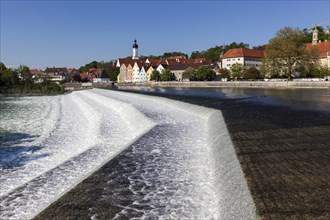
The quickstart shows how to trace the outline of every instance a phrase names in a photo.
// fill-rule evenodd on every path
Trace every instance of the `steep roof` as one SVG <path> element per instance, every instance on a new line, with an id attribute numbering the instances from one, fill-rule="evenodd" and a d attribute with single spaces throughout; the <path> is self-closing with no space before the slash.
<path id="1" fill-rule="evenodd" d="M 54 68 L 48 68 L 48 66 L 45 70 L 46 73 L 59 72 L 67 72 L 67 68 L 63 67 L 65 68 L 60 67 L 62 68 L 58 68 L 52 67 Z"/>
<path id="2" fill-rule="evenodd" d="M 315 45 L 314 45 L 311 43 L 306 44 L 306 50 L 311 52 L 312 48 L 316 48 L 318 50 L 319 54 L 319 58 L 326 58 L 327 56 L 327 52 L 330 51 L 330 42 L 319 42 Z"/>
<path id="3" fill-rule="evenodd" d="M 146 60 L 144 59 L 140 59 L 124 58 L 120 58 L 118 59 L 120 66 L 123 64 L 127 67 L 129 64 L 133 67 L 135 63 L 136 62 L 140 67 L 140 65 L 144 65 Z"/>
<path id="4" fill-rule="evenodd" d="M 154 67 L 159 65 L 161 61 L 161 59 L 155 58 L 148 58 L 148 59 L 150 63 L 150 65 L 154 66 Z"/>
<path id="5" fill-rule="evenodd" d="M 231 49 L 229 50 L 225 53 L 223 58 L 229 58 L 242 57 L 246 57 L 259 58 L 264 59 L 265 57 L 264 51 L 263 50 L 259 50 L 244 48 L 237 48 L 235 49 Z"/>

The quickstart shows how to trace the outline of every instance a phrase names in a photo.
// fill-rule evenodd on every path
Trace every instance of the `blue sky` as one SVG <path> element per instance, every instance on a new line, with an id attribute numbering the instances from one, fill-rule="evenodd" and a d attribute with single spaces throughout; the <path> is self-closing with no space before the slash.
<path id="1" fill-rule="evenodd" d="M 106 61 L 131 55 L 133 40 L 137 39 L 139 46 L 139 53 L 143 55 L 160 55 L 165 52 L 180 51 L 190 55 L 193 50 L 204 50 L 217 45 L 228 44 L 234 41 L 247 43 L 251 46 L 266 44 L 275 34 L 278 30 L 286 26 L 304 28 L 322 22 L 325 28 L 329 23 L 329 0 L 323 1 L 168 1 L 81 1 L 74 0 L 68 1 L 30 1 L 1 0 L 0 41 L 0 60 L 7 66 L 17 66 L 22 64 L 43 69 L 47 67 L 79 67 L 94 60 L 99 61 Z"/>

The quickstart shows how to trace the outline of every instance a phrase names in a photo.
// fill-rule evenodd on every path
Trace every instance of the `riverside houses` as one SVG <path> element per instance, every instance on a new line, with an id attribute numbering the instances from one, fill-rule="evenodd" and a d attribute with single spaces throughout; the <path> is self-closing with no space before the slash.
<path id="1" fill-rule="evenodd" d="M 243 65 L 243 66 L 248 68 L 253 67 L 259 68 L 266 56 L 263 50 L 259 50 L 244 48 L 237 48 L 228 50 L 225 54 L 220 56 L 220 64 L 219 66 L 223 68 L 230 69 L 233 64 L 238 63 Z M 327 41 L 321 42 L 318 38 L 318 32 L 317 28 L 314 28 L 312 38 L 312 42 L 305 44 L 307 50 L 310 54 L 314 53 L 316 61 L 322 66 L 330 68 L 330 42 L 326 40 Z M 328 27 L 327 32 L 330 31 Z"/>
<path id="2" fill-rule="evenodd" d="M 133 46 L 133 53 L 132 58 L 119 58 L 116 63 L 116 66 L 119 67 L 120 72 L 117 78 L 117 82 L 146 82 L 151 80 L 152 71 L 157 70 L 161 74 L 163 70 L 167 69 L 171 71 L 175 76 L 178 81 L 182 81 L 182 74 L 188 67 L 197 68 L 203 65 L 209 65 L 209 62 L 202 58 L 188 59 L 183 56 L 178 56 L 166 58 L 150 58 L 142 59 L 138 57 L 138 45 L 135 39 Z"/>
<path id="3" fill-rule="evenodd" d="M 54 68 L 49 68 L 47 67 L 44 72 L 47 74 L 47 78 L 52 81 L 55 81 L 60 82 L 65 80 L 68 75 L 68 71 L 67 68 L 63 67 L 65 68 L 58 68 L 52 67 Z"/>

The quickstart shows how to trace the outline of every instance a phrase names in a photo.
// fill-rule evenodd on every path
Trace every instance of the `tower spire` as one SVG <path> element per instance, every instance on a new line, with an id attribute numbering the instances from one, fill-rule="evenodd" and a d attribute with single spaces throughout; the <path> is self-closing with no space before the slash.
<path id="1" fill-rule="evenodd" d="M 132 45 L 133 49 L 133 54 L 132 59 L 139 59 L 138 56 L 138 45 L 136 39 L 134 41 L 133 47 Z"/>
<path id="2" fill-rule="evenodd" d="M 318 32 L 317 26 L 315 26 L 313 31 L 312 40 L 312 45 L 316 45 L 318 41 L 318 34 L 319 30 Z"/>

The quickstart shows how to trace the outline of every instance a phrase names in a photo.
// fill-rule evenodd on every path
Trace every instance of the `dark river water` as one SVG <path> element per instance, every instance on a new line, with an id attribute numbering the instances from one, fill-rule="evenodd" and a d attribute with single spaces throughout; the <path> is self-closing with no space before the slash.
<path id="1" fill-rule="evenodd" d="M 217 88 L 213 87 L 203 88 L 181 87 L 161 87 L 157 88 L 153 87 L 131 86 L 125 86 L 118 89 L 125 89 L 166 94 L 173 95 L 193 96 L 206 97 L 225 99 L 243 99 L 244 101 L 255 102 L 262 104 L 287 106 L 295 108 L 300 108 L 324 111 L 330 111 L 330 88 L 316 88 L 318 89 L 310 88 Z"/>

